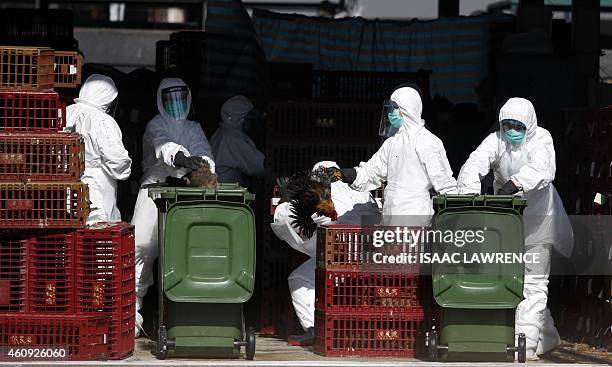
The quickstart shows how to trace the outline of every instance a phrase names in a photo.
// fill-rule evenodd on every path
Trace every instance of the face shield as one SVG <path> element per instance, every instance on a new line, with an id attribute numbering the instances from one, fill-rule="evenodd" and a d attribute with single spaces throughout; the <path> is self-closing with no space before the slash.
<path id="1" fill-rule="evenodd" d="M 189 107 L 188 102 L 189 92 L 187 86 L 176 86 L 163 89 L 161 93 L 162 100 L 162 104 L 165 111 L 170 116 L 177 121 L 186 119 L 189 112 Z"/>
<path id="2" fill-rule="evenodd" d="M 118 102 L 119 97 L 116 97 L 109 105 L 106 109 L 106 113 L 111 116 L 111 117 L 116 118 L 116 113 Z"/>
<path id="3" fill-rule="evenodd" d="M 400 113 L 399 106 L 395 102 L 387 99 L 384 103 L 381 115 L 379 129 L 379 136 L 385 139 L 390 137 L 394 135 L 399 129 L 403 123 L 403 119 Z"/>

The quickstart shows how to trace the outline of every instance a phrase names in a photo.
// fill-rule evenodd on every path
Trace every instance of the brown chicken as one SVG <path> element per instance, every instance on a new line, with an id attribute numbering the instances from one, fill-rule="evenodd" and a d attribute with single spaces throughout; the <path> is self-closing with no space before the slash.
<path id="1" fill-rule="evenodd" d="M 169 176 L 166 180 L 166 184 L 170 186 L 181 187 L 195 187 L 216 188 L 218 183 L 216 174 L 212 173 L 210 166 L 206 161 L 203 161 L 202 165 L 197 169 L 190 172 L 186 175 L 180 178 L 177 178 Z"/>
<path id="2" fill-rule="evenodd" d="M 309 238 L 314 234 L 317 226 L 311 217 L 314 213 L 328 217 L 333 221 L 337 220 L 337 214 L 331 196 L 331 183 L 336 180 L 328 169 L 322 169 L 315 171 L 304 171 L 296 173 L 285 184 L 281 186 L 281 202 L 292 202 L 292 210 L 291 218 L 293 218 L 292 224 L 296 226 L 301 234 Z"/>

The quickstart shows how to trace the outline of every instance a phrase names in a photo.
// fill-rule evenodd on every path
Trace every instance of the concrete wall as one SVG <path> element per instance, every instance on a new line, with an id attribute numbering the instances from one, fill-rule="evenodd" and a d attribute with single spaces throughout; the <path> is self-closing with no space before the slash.
<path id="1" fill-rule="evenodd" d="M 169 30 L 149 30 L 127 29 L 97 28 L 75 28 L 74 34 L 79 43 L 79 48 L 84 53 L 84 63 L 99 63 L 112 65 L 123 71 L 130 71 L 139 67 L 146 67 L 154 69 L 155 65 L 155 45 L 158 40 L 167 39 L 173 31 Z"/>
<path id="2" fill-rule="evenodd" d="M 359 0 L 362 10 L 361 16 L 366 18 L 395 19 L 410 19 L 414 18 L 425 19 L 432 19 L 437 18 L 438 8 L 438 0 L 433 0 Z M 460 15 L 470 15 L 476 12 L 485 11 L 488 5 L 500 1 L 498 0 L 460 0 Z M 320 3 L 320 0 L 243 0 L 243 3 L 248 6 L 249 2 L 267 2 L 271 3 L 278 2 L 283 2 Z M 301 13 L 307 15 L 314 15 L 313 12 L 302 11 Z M 297 11 L 288 10 L 287 13 L 294 13 Z M 275 11 L 282 11 L 279 9 L 271 9 Z M 336 0 L 331 1 L 336 3 Z"/>

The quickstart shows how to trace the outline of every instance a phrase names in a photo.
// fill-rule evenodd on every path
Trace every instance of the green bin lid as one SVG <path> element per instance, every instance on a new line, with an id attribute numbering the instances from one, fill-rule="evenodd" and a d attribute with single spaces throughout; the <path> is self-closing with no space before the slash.
<path id="1" fill-rule="evenodd" d="M 168 201 L 170 204 L 178 201 L 211 200 L 240 201 L 245 203 L 249 203 L 255 199 L 255 195 L 249 192 L 238 184 L 234 183 L 221 183 L 215 188 L 183 187 L 168 187 L 158 184 L 148 185 L 149 196 L 153 199 L 162 199 Z"/>
<path id="2" fill-rule="evenodd" d="M 185 201 L 176 203 L 169 208 L 166 218 L 164 237 L 164 274 L 164 292 L 171 301 L 178 302 L 223 303 L 245 303 L 253 294 L 255 271 L 255 221 L 253 213 L 249 206 L 243 203 L 215 201 Z"/>
<path id="3" fill-rule="evenodd" d="M 460 247 L 438 240 L 433 245 L 433 253 L 439 256 L 457 254 L 458 263 L 432 263 L 432 273 L 434 297 L 442 307 L 453 308 L 481 308 L 486 309 L 515 308 L 522 299 L 524 264 L 520 262 L 493 264 L 485 264 L 472 261 L 474 255 L 503 253 L 522 254 L 524 250 L 524 239 L 522 219 L 520 214 L 526 203 L 524 199 L 508 197 L 464 196 L 437 197 L 435 201 L 438 210 L 433 222 L 433 230 L 456 232 L 470 230 L 474 231 L 483 230 L 484 242 L 465 244 Z"/>

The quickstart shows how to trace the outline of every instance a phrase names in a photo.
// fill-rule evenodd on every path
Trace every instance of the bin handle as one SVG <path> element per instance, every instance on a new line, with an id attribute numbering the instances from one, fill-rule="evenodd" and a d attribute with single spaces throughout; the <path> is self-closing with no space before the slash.
<path id="1" fill-rule="evenodd" d="M 466 197 L 471 197 L 470 201 L 472 206 L 476 206 L 475 204 L 480 201 L 485 206 L 495 206 L 494 202 L 511 202 L 514 210 L 518 206 L 522 206 L 525 199 L 512 195 L 487 195 L 471 194 L 469 195 L 445 195 L 446 199 L 442 205 L 443 209 L 447 208 L 449 202 L 466 201 Z"/>

